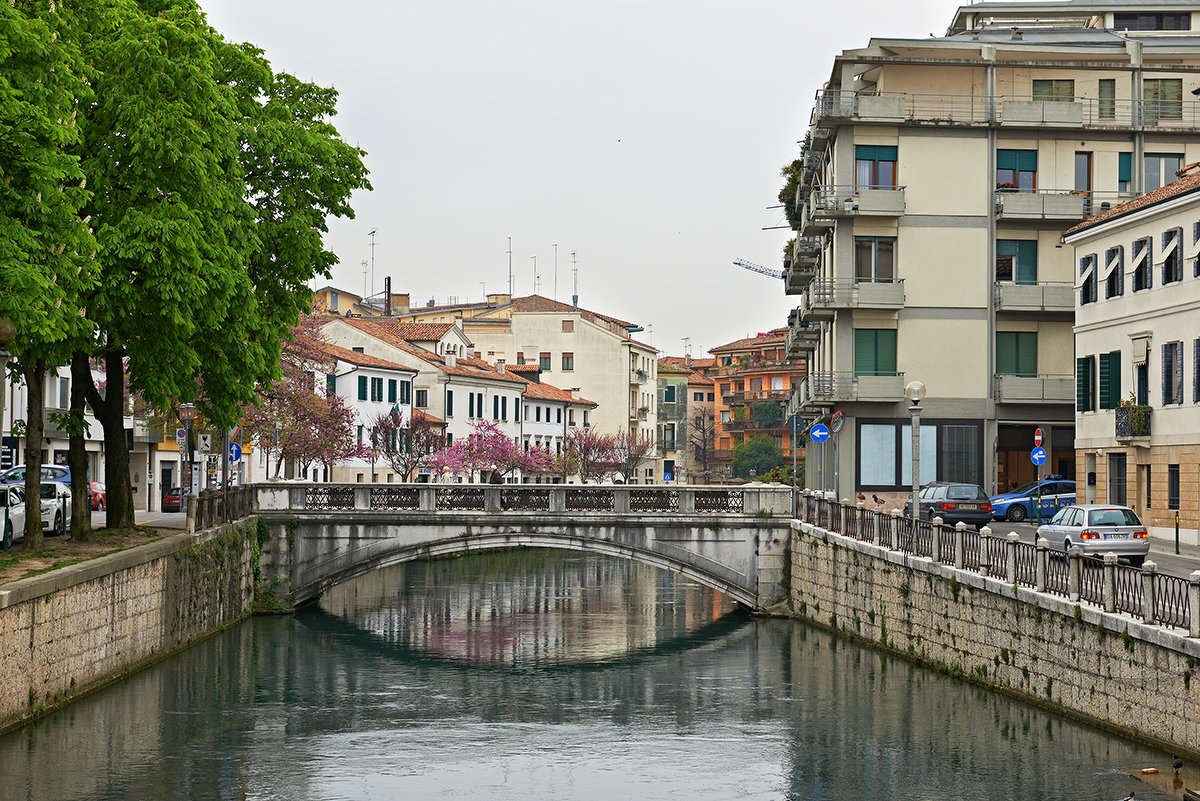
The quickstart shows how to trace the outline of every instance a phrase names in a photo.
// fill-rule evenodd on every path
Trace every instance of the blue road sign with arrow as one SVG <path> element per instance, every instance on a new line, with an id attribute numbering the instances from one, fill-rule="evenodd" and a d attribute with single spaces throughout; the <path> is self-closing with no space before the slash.
<path id="1" fill-rule="evenodd" d="M 1031 451 L 1031 462 L 1036 466 L 1040 466 L 1045 463 L 1047 456 L 1046 450 L 1038 446 Z"/>
<path id="2" fill-rule="evenodd" d="M 239 461 L 242 455 L 242 450 L 240 444 L 236 442 L 230 442 L 229 447 L 229 457 L 230 461 Z"/>
<path id="3" fill-rule="evenodd" d="M 810 438 L 817 443 L 822 443 L 830 438 L 830 430 L 825 424 L 817 424 L 812 427 L 810 431 Z"/>

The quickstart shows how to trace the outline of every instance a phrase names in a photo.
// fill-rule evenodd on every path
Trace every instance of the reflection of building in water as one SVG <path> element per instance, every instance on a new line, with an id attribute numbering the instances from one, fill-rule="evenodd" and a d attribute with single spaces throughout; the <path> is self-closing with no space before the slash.
<path id="1" fill-rule="evenodd" d="M 693 583 L 679 575 L 626 560 L 550 550 L 478 553 L 465 558 L 412 563 L 378 571 L 328 591 L 322 602 L 322 608 L 390 641 L 451 658 L 505 665 L 594 661 L 615 657 L 684 634 L 731 611 L 734 604 L 720 593 Z"/>

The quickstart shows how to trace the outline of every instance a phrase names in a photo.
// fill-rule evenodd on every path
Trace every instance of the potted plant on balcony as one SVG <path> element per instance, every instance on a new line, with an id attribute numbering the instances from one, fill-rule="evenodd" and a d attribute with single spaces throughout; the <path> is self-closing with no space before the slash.
<path id="1" fill-rule="evenodd" d="M 1116 412 L 1116 436 L 1121 437 L 1146 437 L 1150 435 L 1149 419 L 1151 410 L 1149 406 L 1139 405 L 1136 401 L 1135 394 L 1131 391 L 1126 399 L 1122 400 Z"/>

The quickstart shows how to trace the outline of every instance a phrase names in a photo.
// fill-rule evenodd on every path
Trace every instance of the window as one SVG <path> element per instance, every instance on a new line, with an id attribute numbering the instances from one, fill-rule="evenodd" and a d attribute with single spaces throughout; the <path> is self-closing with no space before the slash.
<path id="1" fill-rule="evenodd" d="M 453 404 L 454 396 L 452 390 L 446 390 L 446 416 L 449 417 L 453 416 Z M 450 444 L 449 438 L 447 444 Z"/>
<path id="2" fill-rule="evenodd" d="M 1160 119 L 1173 120 L 1182 120 L 1182 79 L 1176 78 L 1161 78 L 1157 79 L 1143 79 L 1144 118 L 1148 122 L 1153 122 Z"/>
<path id="3" fill-rule="evenodd" d="M 548 371 L 551 369 L 551 353 L 545 352 L 539 354 L 539 370 Z"/>
<path id="4" fill-rule="evenodd" d="M 519 352 L 517 355 L 516 365 L 522 365 L 526 364 L 525 357 L 524 359 L 524 354 Z"/>
<path id="5" fill-rule="evenodd" d="M 476 394 L 476 404 L 477 416 L 481 418 L 484 417 L 484 394 L 481 392 Z"/>
<path id="6" fill-rule="evenodd" d="M 574 320 L 570 319 L 565 319 L 561 321 L 561 331 L 565 333 L 573 333 L 574 329 Z"/>
<path id="7" fill-rule="evenodd" d="M 358 400 L 365 401 L 368 399 L 368 376 L 358 376 Z"/>
<path id="8" fill-rule="evenodd" d="M 493 399 L 493 420 L 500 420 L 500 396 L 494 394 Z"/>
<path id="9" fill-rule="evenodd" d="M 1105 264 L 1103 278 L 1105 282 L 1105 298 L 1111 298 L 1121 296 L 1124 292 L 1124 246 L 1119 245 L 1108 250 L 1105 254 Z"/>
<path id="10" fill-rule="evenodd" d="M 428 389 L 417 389 L 415 392 L 415 406 L 418 408 L 428 408 Z"/>
<path id="11" fill-rule="evenodd" d="M 1200 338 L 1193 340 L 1193 388 L 1192 399 L 1193 403 L 1200 403 Z"/>
<path id="12" fill-rule="evenodd" d="M 394 379 L 388 379 L 388 395 L 387 399 L 389 403 L 393 403 L 397 402 L 398 392 L 398 382 Z"/>
<path id="13" fill-rule="evenodd" d="M 364 348 L 360 346 L 352 348 L 353 352 L 361 354 L 364 353 Z"/>
<path id="14" fill-rule="evenodd" d="M 1111 120 L 1115 119 L 1115 79 L 1099 79 L 1098 106 L 1098 113 L 1099 119 L 1106 120 Z"/>
<path id="15" fill-rule="evenodd" d="M 1152 240 L 1149 236 L 1133 241 L 1132 262 L 1132 288 L 1134 292 L 1150 288 L 1152 284 Z"/>
<path id="16" fill-rule="evenodd" d="M 1182 237 L 1182 228 L 1177 228 L 1165 232 L 1161 235 L 1162 247 L 1162 284 L 1166 284 L 1183 280 Z"/>
<path id="17" fill-rule="evenodd" d="M 1118 153 L 1118 191 L 1122 193 L 1127 193 L 1131 192 L 1132 153 L 1126 152 Z"/>
<path id="18" fill-rule="evenodd" d="M 412 403 L 412 386 L 410 382 L 406 381 L 400 381 L 400 403 L 408 405 Z"/>
<path id="19" fill-rule="evenodd" d="M 707 394 L 707 401 L 710 402 L 714 402 L 714 393 L 710 392 L 708 393 Z"/>
<path id="20" fill-rule="evenodd" d="M 1078 357 L 1076 361 L 1077 402 L 1076 410 L 1080 412 L 1095 410 L 1094 388 L 1095 384 L 1095 358 L 1092 356 Z"/>
<path id="21" fill-rule="evenodd" d="M 1062 101 L 1069 102 L 1074 99 L 1074 81 L 1070 79 L 1034 79 L 1033 84 L 1033 99 L 1044 101 Z"/>
<path id="22" fill-rule="evenodd" d="M 879 188 L 891 188 L 895 186 L 896 180 L 897 146 L 856 145 L 855 150 L 856 166 L 855 170 L 856 180 L 856 190 Z"/>
<path id="23" fill-rule="evenodd" d="M 1193 252 L 1197 252 L 1196 245 L 1200 243 L 1200 222 L 1193 223 L 1192 242 Z M 1200 277 L 1200 251 L 1193 260 L 1192 264 L 1194 277 Z"/>
<path id="24" fill-rule="evenodd" d="M 542 418 L 542 406 L 535 406 L 535 422 L 541 422 Z"/>
<path id="25" fill-rule="evenodd" d="M 864 421 L 859 424 L 858 484 L 867 489 L 891 490 L 911 487 L 911 424 L 890 421 Z M 945 480 L 978 482 L 982 467 L 982 450 L 981 427 L 976 423 L 959 422 L 952 425 L 923 423 L 921 427 L 920 468 L 920 483 L 927 483 L 939 477 Z"/>
<path id="26" fill-rule="evenodd" d="M 723 423 L 727 423 L 731 422 L 731 412 L 728 410 L 722 410 L 720 413 L 720 421 Z"/>
<path id="27" fill-rule="evenodd" d="M 996 180 L 997 188 L 1015 191 L 1031 191 L 1036 188 L 1037 156 L 1037 150 L 997 150 L 997 169 Z"/>
<path id="28" fill-rule="evenodd" d="M 704 392 L 693 392 L 693 402 L 704 402 Z"/>
<path id="29" fill-rule="evenodd" d="M 996 371 L 998 375 L 1037 377 L 1038 336 L 1036 331 L 1023 331 L 1021 332 L 996 332 Z"/>
<path id="30" fill-rule="evenodd" d="M 339 297 L 338 292 L 334 291 L 330 291 L 330 310 L 334 311 L 338 310 Z"/>
<path id="31" fill-rule="evenodd" d="M 572 371 L 574 368 L 574 360 L 573 353 L 569 352 L 564 352 L 561 357 L 562 371 Z"/>
<path id="32" fill-rule="evenodd" d="M 64 378 L 60 378 L 58 384 L 58 408 L 65 409 L 70 409 L 69 379 Z"/>
<path id="33" fill-rule="evenodd" d="M 473 419 L 476 415 L 475 400 L 475 393 L 468 393 L 468 417 Z"/>
<path id="34" fill-rule="evenodd" d="M 1127 479 L 1126 474 L 1126 453 L 1110 453 L 1108 457 L 1108 503 L 1120 505 L 1127 505 L 1126 496 Z"/>
<path id="35" fill-rule="evenodd" d="M 942 467 L 941 480 L 971 483 L 979 483 L 980 447 L 978 429 L 975 425 L 951 425 L 947 424 L 940 427 L 942 445 L 941 449 Z"/>
<path id="36" fill-rule="evenodd" d="M 519 396 L 514 398 L 513 411 L 514 416 L 513 418 L 515 423 L 521 423 L 521 400 Z"/>
<path id="37" fill-rule="evenodd" d="M 1168 464 L 1168 473 L 1167 506 L 1168 510 L 1180 510 L 1180 465 L 1176 464 Z"/>
<path id="38" fill-rule="evenodd" d="M 855 376 L 896 376 L 896 329 L 855 329 Z"/>
<path id="39" fill-rule="evenodd" d="M 1097 258 L 1096 254 L 1089 254 L 1080 259 L 1079 266 L 1079 275 L 1080 305 L 1085 305 L 1097 301 L 1098 281 Z"/>
<path id="40" fill-rule="evenodd" d="M 996 280 L 1000 282 L 1014 281 L 1020 284 L 1035 284 L 1037 280 L 1037 240 L 996 240 Z"/>
<path id="41" fill-rule="evenodd" d="M 1114 14 L 1114 29 L 1128 31 L 1190 30 L 1190 13 L 1153 13 L 1119 12 Z"/>
<path id="42" fill-rule="evenodd" d="M 556 423 L 561 424 L 562 422 L 562 408 L 557 406 L 556 411 Z"/>
<path id="43" fill-rule="evenodd" d="M 373 378 L 371 380 L 371 400 L 374 402 L 382 402 L 384 398 L 384 378 Z"/>
<path id="44" fill-rule="evenodd" d="M 1098 358 L 1099 374 L 1098 405 L 1100 409 L 1115 409 L 1121 404 L 1121 351 L 1113 351 L 1100 354 Z"/>
<path id="45" fill-rule="evenodd" d="M 1176 174 L 1182 166 L 1183 160 L 1183 154 L 1147 153 L 1144 158 L 1145 172 L 1145 181 L 1144 192 L 1149 192 L 1175 180 Z"/>
<path id="46" fill-rule="evenodd" d="M 878 282 L 892 282 L 894 278 L 894 262 L 895 238 L 885 237 L 855 237 L 855 276 L 857 281 Z"/>
<path id="47" fill-rule="evenodd" d="M 778 392 L 784 390 L 784 376 L 778 375 L 770 376 L 770 388 L 772 392 Z"/>
<path id="48" fill-rule="evenodd" d="M 507 421 L 508 417 L 507 400 L 507 396 L 503 396 L 499 399 L 501 400 L 500 407 L 500 419 L 506 421 Z M 515 409 L 515 403 L 514 406 Z"/>
<path id="49" fill-rule="evenodd" d="M 1163 405 L 1183 403 L 1183 353 L 1182 342 L 1178 341 L 1162 344 L 1162 401 Z"/>
<path id="50" fill-rule="evenodd" d="M 326 392 L 327 398 L 336 394 L 336 374 L 326 374 Z"/>
<path id="51" fill-rule="evenodd" d="M 363 445 L 364 425 L 357 425 L 357 444 L 360 449 Z M 361 474 L 359 479 L 361 482 Z"/>
<path id="52" fill-rule="evenodd" d="M 666 423 L 663 428 L 664 436 L 664 450 L 676 450 L 676 423 Z"/>
<path id="53" fill-rule="evenodd" d="M 1089 193 L 1092 189 L 1092 153 L 1088 152 L 1076 151 L 1074 159 L 1074 183 L 1073 188 L 1075 192 L 1084 193 Z"/>
<path id="54" fill-rule="evenodd" d="M 676 385 L 668 384 L 664 386 L 663 401 L 665 403 L 674 403 L 676 399 Z"/>

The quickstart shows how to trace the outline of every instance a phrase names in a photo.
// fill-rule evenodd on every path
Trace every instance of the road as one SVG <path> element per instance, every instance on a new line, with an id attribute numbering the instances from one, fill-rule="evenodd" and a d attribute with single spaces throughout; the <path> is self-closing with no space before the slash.
<path id="1" fill-rule="evenodd" d="M 1174 541 L 1154 537 L 1150 542 L 1150 554 L 1148 558 L 1157 565 L 1159 572 L 1178 576 L 1187 577 L 1194 571 L 1200 571 L 1200 547 L 1181 544 L 1179 555 L 1175 555 Z M 1030 523 L 1013 523 L 1005 521 L 993 521 L 991 527 L 993 534 L 1007 535 L 1010 531 L 1018 533 L 1024 542 L 1034 542 L 1037 527 Z M 1050 547 L 1061 551 L 1064 547 L 1062 542 L 1052 542 Z"/>

